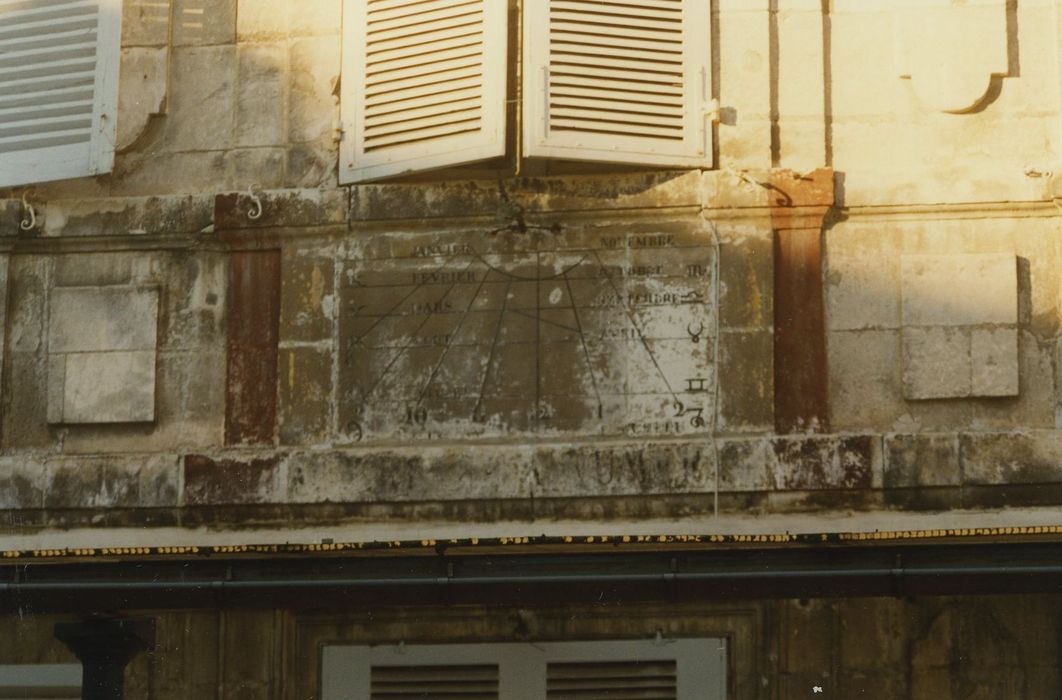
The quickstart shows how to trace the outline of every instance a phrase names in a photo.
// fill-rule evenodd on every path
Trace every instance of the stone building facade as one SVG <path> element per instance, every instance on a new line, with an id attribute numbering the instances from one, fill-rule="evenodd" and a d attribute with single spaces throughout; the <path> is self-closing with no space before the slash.
<path id="1" fill-rule="evenodd" d="M 1059 696 L 1062 608 L 1051 563 L 1062 520 L 1061 241 L 1062 1 L 1044 0 L 552 0 L 426 0 L 403 21 L 403 2 L 342 0 L 0 1 L 0 613 L 0 679 L 75 660 L 53 627 L 92 615 L 154 620 L 153 647 L 125 669 L 127 698 L 341 698 L 331 650 L 439 645 L 476 663 L 484 645 L 586 642 L 715 643 L 717 697 L 1018 698 Z M 372 111 L 373 58 L 358 53 L 370 38 L 426 23 L 440 55 L 396 60 L 390 80 L 461 81 L 459 29 L 482 14 L 472 97 L 443 113 Z M 96 91 L 84 116 L 42 81 L 81 56 L 49 56 L 91 6 Z M 674 50 L 654 49 L 652 32 L 671 33 Z M 609 81 L 639 86 L 621 103 Z"/>

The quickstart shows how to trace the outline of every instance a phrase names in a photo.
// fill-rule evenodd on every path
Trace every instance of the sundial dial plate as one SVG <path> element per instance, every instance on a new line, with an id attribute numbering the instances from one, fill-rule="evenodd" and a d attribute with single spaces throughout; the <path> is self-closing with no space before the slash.
<path id="1" fill-rule="evenodd" d="M 377 235 L 361 241 L 349 255 L 341 272 L 339 404 L 342 430 L 351 441 L 504 438 L 526 436 L 660 436 L 707 432 L 715 389 L 713 357 L 713 248 L 704 232 L 667 226 L 648 231 L 615 230 L 568 233 L 485 234 Z"/>

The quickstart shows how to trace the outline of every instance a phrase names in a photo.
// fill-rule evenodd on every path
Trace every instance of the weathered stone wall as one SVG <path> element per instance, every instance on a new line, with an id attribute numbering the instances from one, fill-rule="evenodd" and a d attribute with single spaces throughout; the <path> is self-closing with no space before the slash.
<path id="1" fill-rule="evenodd" d="M 1058 696 L 1060 680 L 1057 627 L 1061 601 L 1055 596 L 1030 596 L 1021 598 L 923 598 L 912 600 L 879 598 L 706 605 L 636 604 L 590 608 L 476 608 L 377 610 L 367 614 L 317 616 L 278 612 L 229 611 L 169 613 L 157 617 L 156 652 L 138 657 L 126 670 L 127 699 L 175 700 L 202 695 L 225 698 L 319 698 L 320 644 L 385 644 L 515 642 L 584 639 L 652 638 L 659 630 L 666 637 L 723 636 L 729 640 L 729 696 L 737 700 L 806 698 L 819 686 L 825 697 L 925 700 L 979 698 L 1046 698 Z M 11 617 L 0 620 L 0 657 L 6 664 L 71 663 L 74 659 L 51 635 L 55 617 Z"/>
<path id="2" fill-rule="evenodd" d="M 0 495 L 6 532 L 89 523 L 240 526 L 358 522 L 580 519 L 1052 505 L 1059 502 L 1059 207 L 1054 179 L 1060 124 L 1058 2 L 991 0 L 909 12 L 884 1 L 721 0 L 712 4 L 713 90 L 720 102 L 715 171 L 641 172 L 604 165 L 514 161 L 420 175 L 405 182 L 339 187 L 336 179 L 342 18 L 339 0 L 177 0 L 155 3 L 125 1 L 118 156 L 113 174 L 32 187 L 37 227 L 21 230 L 23 188 L 0 191 L 0 313 L 3 323 L 0 417 Z M 419 285 L 438 291 L 430 300 L 414 296 Z"/>

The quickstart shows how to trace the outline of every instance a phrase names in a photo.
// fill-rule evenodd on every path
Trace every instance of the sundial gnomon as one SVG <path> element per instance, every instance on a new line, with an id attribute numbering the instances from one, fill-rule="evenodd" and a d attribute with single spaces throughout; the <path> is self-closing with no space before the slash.
<path id="1" fill-rule="evenodd" d="M 397 438 L 456 439 L 521 435 L 665 435 L 706 431 L 715 385 L 712 359 L 714 317 L 711 302 L 712 248 L 702 234 L 689 231 L 562 234 L 536 231 L 519 237 L 466 234 L 422 236 L 380 235 L 358 248 L 346 263 L 341 277 L 340 360 L 340 417 L 342 430 L 353 440 L 381 440 Z"/>

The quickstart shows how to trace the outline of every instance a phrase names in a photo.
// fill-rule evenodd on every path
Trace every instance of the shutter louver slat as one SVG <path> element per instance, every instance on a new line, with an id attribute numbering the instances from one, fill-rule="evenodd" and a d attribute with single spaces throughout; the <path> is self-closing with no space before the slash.
<path id="1" fill-rule="evenodd" d="M 111 169 L 113 151 L 120 10 L 103 0 L 0 0 L 0 186 L 90 175 Z"/>
<path id="2" fill-rule="evenodd" d="M 568 663 L 551 663 L 547 665 L 547 700 L 675 700 L 677 696 L 677 664 L 673 661 L 628 661 L 624 662 Z"/>
<path id="3" fill-rule="evenodd" d="M 706 108 L 710 92 L 708 4 L 697 0 L 543 0 L 526 6 L 525 57 L 525 150 L 529 156 L 677 166 L 707 166 L 711 154 Z"/>
<path id="4" fill-rule="evenodd" d="M 371 670 L 371 700 L 423 700 L 427 699 L 454 700 L 489 700 L 498 698 L 499 674 L 497 665 L 479 665 L 419 666 L 373 666 Z"/>
<path id="5" fill-rule="evenodd" d="M 505 4 L 490 0 L 346 0 L 344 76 L 358 76 L 346 82 L 343 104 L 346 141 L 343 146 L 342 182 L 356 182 L 403 173 L 453 165 L 504 155 L 504 132 L 506 53 Z"/>

